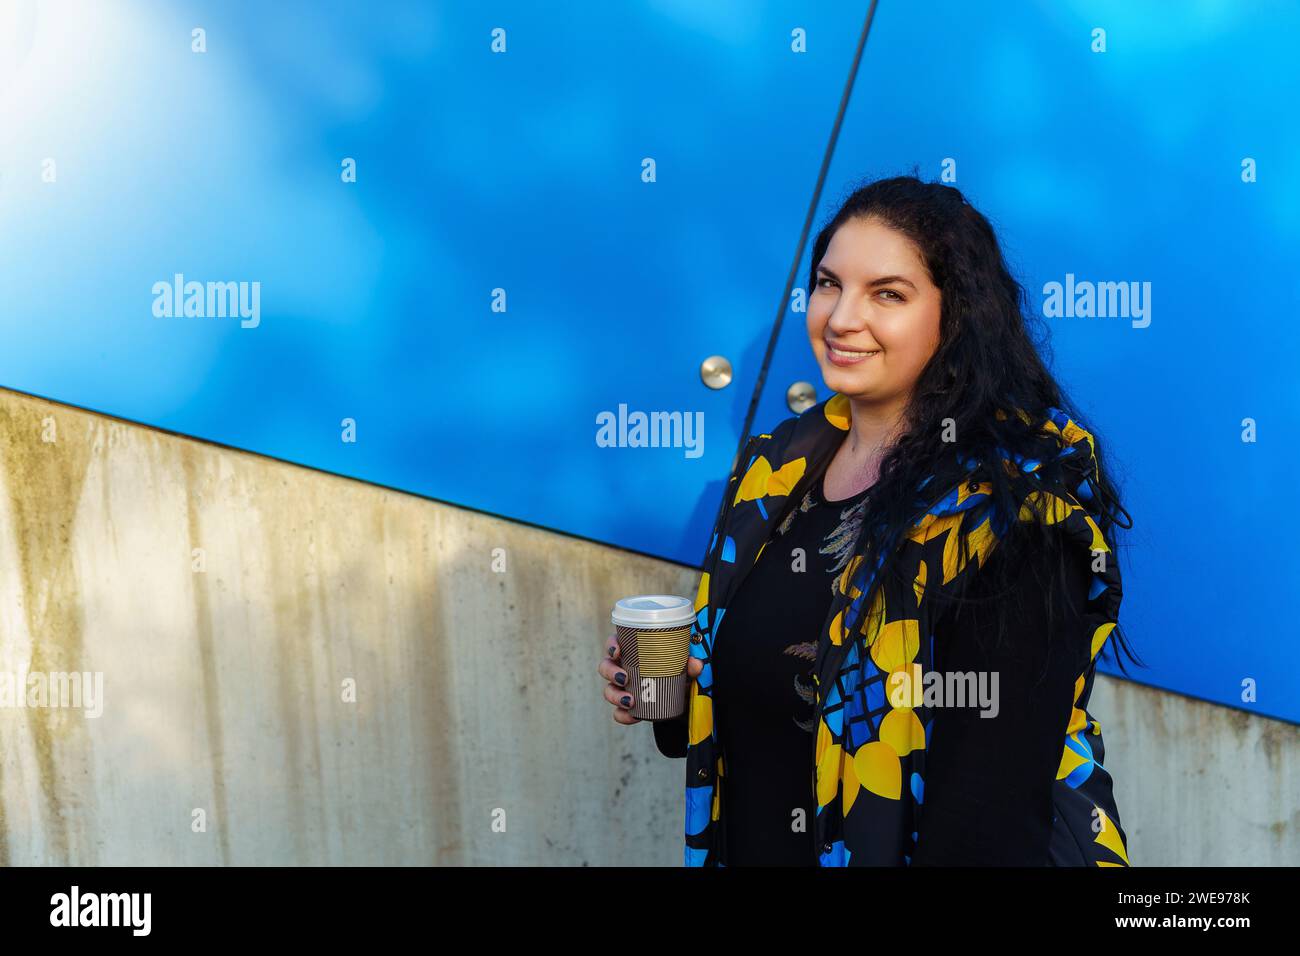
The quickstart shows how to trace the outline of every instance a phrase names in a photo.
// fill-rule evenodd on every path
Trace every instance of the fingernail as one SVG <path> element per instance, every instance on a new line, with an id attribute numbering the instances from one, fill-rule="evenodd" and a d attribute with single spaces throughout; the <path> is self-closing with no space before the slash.
<path id="1" fill-rule="evenodd" d="M 616 649 L 616 645 L 610 645 L 607 649 L 608 656 L 612 658 L 614 656 Z"/>
<path id="2" fill-rule="evenodd" d="M 619 672 L 615 674 L 615 682 L 621 686 L 623 686 L 626 682 L 626 674 L 623 672 Z"/>
<path id="3" fill-rule="evenodd" d="M 630 707 L 632 702 L 631 696 L 625 695 L 621 699 L 622 705 L 625 707 Z"/>

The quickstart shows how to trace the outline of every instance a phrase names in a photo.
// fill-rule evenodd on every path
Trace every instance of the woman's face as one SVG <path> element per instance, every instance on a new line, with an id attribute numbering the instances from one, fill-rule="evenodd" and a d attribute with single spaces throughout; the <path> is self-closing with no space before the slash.
<path id="1" fill-rule="evenodd" d="M 874 219 L 846 221 L 835 233 L 819 266 L 807 313 L 807 331 L 827 387 L 852 399 L 901 408 L 940 341 L 941 293 L 931 280 L 915 246 L 909 239 Z M 832 346 L 855 354 L 833 355 Z"/>

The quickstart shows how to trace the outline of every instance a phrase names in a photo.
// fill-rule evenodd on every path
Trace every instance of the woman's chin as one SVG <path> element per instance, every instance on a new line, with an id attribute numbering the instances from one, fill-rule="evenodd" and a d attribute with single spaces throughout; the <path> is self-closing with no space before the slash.
<path id="1" fill-rule="evenodd" d="M 862 375 L 857 369 L 840 367 L 828 362 L 823 363 L 822 371 L 823 379 L 827 387 L 837 392 L 851 394 L 861 391 L 868 386 L 866 381 L 867 376 Z"/>

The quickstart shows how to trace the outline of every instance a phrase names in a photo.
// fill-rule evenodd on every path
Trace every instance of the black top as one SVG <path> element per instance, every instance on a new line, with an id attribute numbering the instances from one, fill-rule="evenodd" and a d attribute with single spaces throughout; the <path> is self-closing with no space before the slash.
<path id="1" fill-rule="evenodd" d="M 781 523 L 733 597 L 722 625 L 718 629 L 712 656 L 713 710 L 726 771 L 721 785 L 726 865 L 816 865 L 812 827 L 816 811 L 812 783 L 816 721 L 813 670 L 816 659 L 817 635 L 829 611 L 837 578 L 853 555 L 868 489 L 841 501 L 827 502 L 819 481 Z"/>
<path id="2" fill-rule="evenodd" d="M 854 552 L 867 490 L 841 502 L 825 503 L 820 481 L 780 525 L 733 598 L 715 639 L 712 661 L 714 716 L 726 770 L 721 784 L 726 865 L 816 865 L 812 829 L 815 812 L 813 778 L 816 638 L 828 612 L 836 579 Z M 998 547 L 977 576 L 968 598 L 1008 601 L 1014 609 L 1004 641 L 998 642 L 991 604 L 973 604 L 944 617 L 936 629 L 936 671 L 998 671 L 998 717 L 981 717 L 975 708 L 933 708 L 923 818 L 912 865 L 1046 865 L 1053 820 L 1052 790 L 1073 705 L 1075 682 L 1088 664 L 1089 646 L 1064 647 L 1059 636 L 1047 642 L 1049 596 L 1040 566 L 1015 576 L 1006 595 L 992 595 L 994 565 L 1007 549 Z M 1072 556 L 1068 575 L 1058 577 L 1049 597 L 1059 624 L 1062 601 L 1072 600 L 1077 611 L 1091 576 L 1086 560 Z M 665 756 L 685 756 L 686 716 L 654 723 L 657 746 Z"/>

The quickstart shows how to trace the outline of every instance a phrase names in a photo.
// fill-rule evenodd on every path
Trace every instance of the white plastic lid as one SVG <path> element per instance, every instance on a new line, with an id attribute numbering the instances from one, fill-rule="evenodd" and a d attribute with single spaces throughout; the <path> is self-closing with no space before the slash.
<path id="1" fill-rule="evenodd" d="M 612 614 L 613 624 L 631 627 L 670 627 L 688 624 L 695 619 L 694 603 L 687 598 L 671 595 L 642 595 L 625 598 L 617 601 Z"/>

